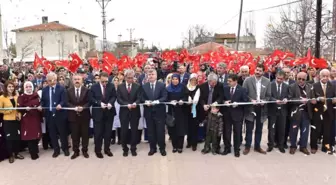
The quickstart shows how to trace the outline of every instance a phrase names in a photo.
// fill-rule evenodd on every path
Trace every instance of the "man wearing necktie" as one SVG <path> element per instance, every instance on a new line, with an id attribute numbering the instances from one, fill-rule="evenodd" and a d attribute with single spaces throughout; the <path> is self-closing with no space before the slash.
<path id="1" fill-rule="evenodd" d="M 166 156 L 165 143 L 165 132 L 166 110 L 166 105 L 159 103 L 167 101 L 167 91 L 165 85 L 161 82 L 157 81 L 157 74 L 156 70 L 149 70 L 148 74 L 148 78 L 149 82 L 143 85 L 143 92 L 141 98 L 141 102 L 145 103 L 144 110 L 144 116 L 146 120 L 146 123 L 148 131 L 148 137 L 150 148 L 148 155 L 150 156 L 154 155 L 157 151 L 157 144 L 159 147 L 159 149 L 162 156 Z"/>
<path id="2" fill-rule="evenodd" d="M 218 78 L 218 82 L 222 83 L 225 87 L 227 85 L 227 81 L 228 75 L 226 73 L 226 69 L 227 65 L 223 62 L 221 62 L 217 64 L 217 69 L 216 67 Z"/>
<path id="3" fill-rule="evenodd" d="M 132 156 L 137 156 L 136 148 L 137 142 L 139 120 L 141 115 L 140 112 L 140 108 L 139 104 L 141 99 L 141 92 L 142 90 L 140 84 L 134 83 L 134 79 L 135 73 L 133 70 L 125 70 L 125 80 L 127 81 L 119 85 L 117 89 L 117 100 L 121 107 L 120 108 L 119 116 L 121 125 L 121 140 L 123 151 L 123 156 L 127 158 L 129 149 L 127 145 L 128 137 L 130 137 L 131 151 Z M 129 128 L 131 128 L 131 135 L 128 134 Z"/>
<path id="4" fill-rule="evenodd" d="M 205 118 L 206 114 L 207 115 L 211 105 L 219 104 L 223 102 L 223 84 L 218 82 L 218 78 L 217 74 L 213 73 L 210 73 L 207 78 L 207 82 L 204 83 L 200 85 L 200 96 L 199 103 L 201 107 L 202 111 L 200 111 L 199 120 L 202 122 Z M 220 148 L 218 145 L 216 153 L 220 153 Z M 221 140 L 221 136 L 217 139 Z"/>
<path id="5" fill-rule="evenodd" d="M 320 71 L 320 81 L 313 84 L 312 93 L 312 98 L 314 98 L 318 101 L 310 101 L 313 105 L 313 119 L 311 133 L 310 138 L 311 142 L 311 153 L 314 154 L 316 153 L 318 148 L 317 144 L 318 138 L 321 132 L 321 130 L 323 125 L 323 136 L 322 151 L 332 153 L 331 138 L 331 131 L 332 120 L 334 119 L 335 113 L 333 106 L 336 102 L 335 98 L 336 94 L 334 85 L 329 81 L 330 73 L 328 69 L 324 69 Z"/>
<path id="6" fill-rule="evenodd" d="M 116 111 L 114 105 L 116 98 L 116 91 L 113 84 L 108 83 L 108 74 L 105 72 L 100 72 L 100 82 L 92 85 L 90 93 L 90 101 L 92 106 L 97 108 L 92 108 L 92 116 L 94 124 L 94 133 L 95 151 L 97 158 L 103 158 L 102 149 L 103 141 L 104 143 L 104 152 L 107 156 L 112 157 L 113 155 L 110 149 L 111 140 L 112 136 L 112 128 L 114 116 L 116 115 Z"/>
<path id="7" fill-rule="evenodd" d="M 61 147 L 63 151 L 65 156 L 69 156 L 68 143 L 67 137 L 68 133 L 67 127 L 67 123 L 66 119 L 67 119 L 65 110 L 62 110 L 62 107 L 65 107 L 67 102 L 66 97 L 66 92 L 64 88 L 60 84 L 56 84 L 57 80 L 57 75 L 51 72 L 47 76 L 47 81 L 49 86 L 44 88 L 42 91 L 41 104 L 42 107 L 49 107 L 49 109 L 45 110 L 44 113 L 49 134 L 54 151 L 52 156 L 55 158 L 59 156 L 60 152 L 60 147 L 58 141 L 58 134 L 61 141 Z"/>
<path id="8" fill-rule="evenodd" d="M 81 75 L 76 74 L 72 77 L 74 86 L 70 87 L 67 92 L 68 102 L 68 107 L 74 108 L 76 110 L 68 110 L 68 119 L 70 123 L 71 132 L 72 140 L 72 144 L 74 153 L 71 157 L 72 160 L 78 157 L 80 152 L 79 150 L 80 142 L 80 138 L 82 141 L 82 153 L 85 158 L 89 158 L 88 151 L 88 145 L 89 137 L 88 135 L 90 119 L 89 89 L 86 88 L 83 84 L 83 79 Z"/>
<path id="9" fill-rule="evenodd" d="M 270 100 L 272 101 L 276 101 L 276 103 L 271 103 L 267 105 L 268 107 L 268 114 L 270 118 L 268 124 L 268 147 L 267 152 L 271 152 L 275 146 L 275 141 L 279 142 L 278 143 L 278 147 L 281 153 L 285 153 L 284 145 L 285 143 L 285 135 L 286 119 L 288 112 L 287 106 L 288 90 L 288 86 L 284 81 L 285 77 L 285 73 L 283 71 L 279 71 L 276 75 L 276 80 L 271 83 L 271 96 Z"/>
<path id="10" fill-rule="evenodd" d="M 235 103 L 240 102 L 247 102 L 248 100 L 247 93 L 246 89 L 238 84 L 238 76 L 235 74 L 230 74 L 228 77 L 228 86 L 224 86 L 224 96 L 223 100 L 225 104 L 232 104 L 232 106 L 224 107 L 224 130 L 223 135 L 225 148 L 222 154 L 225 155 L 231 153 L 231 144 L 232 126 L 233 128 L 234 151 L 235 158 L 240 156 L 240 149 L 241 137 L 242 127 L 244 115 L 244 106 L 235 105 Z"/>

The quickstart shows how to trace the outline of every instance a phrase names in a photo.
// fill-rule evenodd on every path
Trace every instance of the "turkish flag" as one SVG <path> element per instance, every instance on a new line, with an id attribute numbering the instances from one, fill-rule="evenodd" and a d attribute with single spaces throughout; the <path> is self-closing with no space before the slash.
<path id="1" fill-rule="evenodd" d="M 112 65 L 108 62 L 106 61 L 108 60 L 103 60 L 102 67 L 102 71 L 103 71 L 109 74 L 113 71 L 113 69 Z"/>
<path id="2" fill-rule="evenodd" d="M 70 56 L 72 59 L 72 60 L 69 66 L 68 70 L 72 72 L 73 73 L 75 73 L 80 66 L 81 64 L 82 66 L 83 62 L 80 58 L 76 53 L 72 53 L 74 54 L 70 54 Z"/>
<path id="3" fill-rule="evenodd" d="M 55 66 L 49 61 L 44 58 L 43 58 L 42 62 L 42 66 L 49 72 L 55 70 Z"/>
<path id="4" fill-rule="evenodd" d="M 91 58 L 90 57 L 89 62 L 93 69 L 94 69 L 98 70 L 99 68 L 99 63 L 98 58 Z"/>
<path id="5" fill-rule="evenodd" d="M 58 60 L 54 62 L 56 66 L 61 66 L 67 69 L 69 68 L 69 64 L 70 65 L 68 60 Z"/>
<path id="6" fill-rule="evenodd" d="M 40 65 L 44 65 L 42 63 L 42 59 L 38 57 L 40 56 L 37 55 L 37 53 L 35 53 L 35 57 L 33 65 L 33 68 L 36 70 Z"/>
<path id="7" fill-rule="evenodd" d="M 112 53 L 104 51 L 103 54 L 103 55 L 102 59 L 105 60 L 107 61 L 105 62 L 107 62 L 112 66 L 118 62 L 118 60 Z"/>

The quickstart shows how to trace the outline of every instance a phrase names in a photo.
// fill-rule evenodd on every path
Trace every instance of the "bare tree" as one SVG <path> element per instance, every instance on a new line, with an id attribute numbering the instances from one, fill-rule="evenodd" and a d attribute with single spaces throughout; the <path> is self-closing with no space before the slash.
<path id="1" fill-rule="evenodd" d="M 315 0 L 304 0 L 298 4 L 296 8 L 288 7 L 287 10 L 282 9 L 280 15 L 280 22 L 275 22 L 271 20 L 267 27 L 265 35 L 265 47 L 273 49 L 278 49 L 287 50 L 292 52 L 299 56 L 305 56 L 309 47 L 313 52 L 315 47 L 316 23 L 316 19 Z M 327 23 L 331 21 L 331 16 L 328 18 L 329 14 L 324 12 L 322 16 L 323 16 L 322 29 L 321 29 L 323 33 L 328 33 L 328 34 L 323 34 L 321 41 L 322 50 L 328 47 L 327 44 L 328 39 L 327 36 L 331 30 L 331 25 Z"/>
<path id="2" fill-rule="evenodd" d="M 34 43 L 33 39 L 29 39 L 20 49 L 21 52 L 20 59 L 21 62 L 28 56 L 33 54 L 34 53 L 34 49 L 33 44 Z"/>
<path id="3" fill-rule="evenodd" d="M 185 43 L 184 47 L 185 46 L 187 46 L 189 48 L 193 47 L 197 45 L 197 43 L 202 43 L 207 42 L 213 39 L 213 32 L 209 31 L 204 25 L 198 25 L 198 24 L 190 27 L 187 33 L 187 37 L 183 37 L 183 43 Z"/>

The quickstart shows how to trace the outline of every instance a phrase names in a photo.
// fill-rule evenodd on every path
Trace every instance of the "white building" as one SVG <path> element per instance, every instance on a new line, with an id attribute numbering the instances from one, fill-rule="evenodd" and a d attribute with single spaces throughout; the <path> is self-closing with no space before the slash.
<path id="1" fill-rule="evenodd" d="M 57 21 L 52 22 L 48 22 L 48 17 L 42 17 L 42 24 L 11 30 L 16 33 L 16 44 L 17 58 L 14 59 L 14 61 L 21 61 L 30 62 L 34 61 L 34 56 L 35 52 L 40 56 L 42 56 L 51 61 L 63 59 L 67 59 L 69 54 L 73 53 L 77 53 L 81 58 L 84 58 L 87 51 L 95 49 L 95 39 L 97 36 L 69 26 L 61 24 Z"/>

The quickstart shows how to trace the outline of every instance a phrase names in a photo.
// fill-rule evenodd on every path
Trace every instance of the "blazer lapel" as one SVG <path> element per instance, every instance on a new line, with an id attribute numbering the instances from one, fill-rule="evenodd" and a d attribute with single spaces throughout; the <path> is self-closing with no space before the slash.
<path id="1" fill-rule="evenodd" d="M 256 92 L 256 80 L 254 75 L 252 78 L 251 76 L 252 80 L 252 84 L 254 91 L 252 92 Z M 257 94 L 254 95 L 257 96 Z"/>
<path id="2" fill-rule="evenodd" d="M 81 102 L 83 98 L 85 93 L 86 93 L 86 89 L 84 89 L 83 85 L 81 88 L 80 96 L 78 101 Z"/>
<path id="3" fill-rule="evenodd" d="M 133 97 L 133 95 L 135 92 L 135 83 L 132 83 L 131 88 L 130 97 Z M 125 87 L 126 87 L 126 86 L 125 85 Z"/>
<path id="4" fill-rule="evenodd" d="M 235 100 L 235 99 L 237 95 L 238 92 L 239 94 L 239 90 L 240 90 L 238 86 L 236 86 L 236 87 L 233 94 L 231 99 L 232 101 Z M 230 87 L 230 89 L 229 92 L 231 89 Z M 230 92 L 229 93 L 230 95 Z"/>

